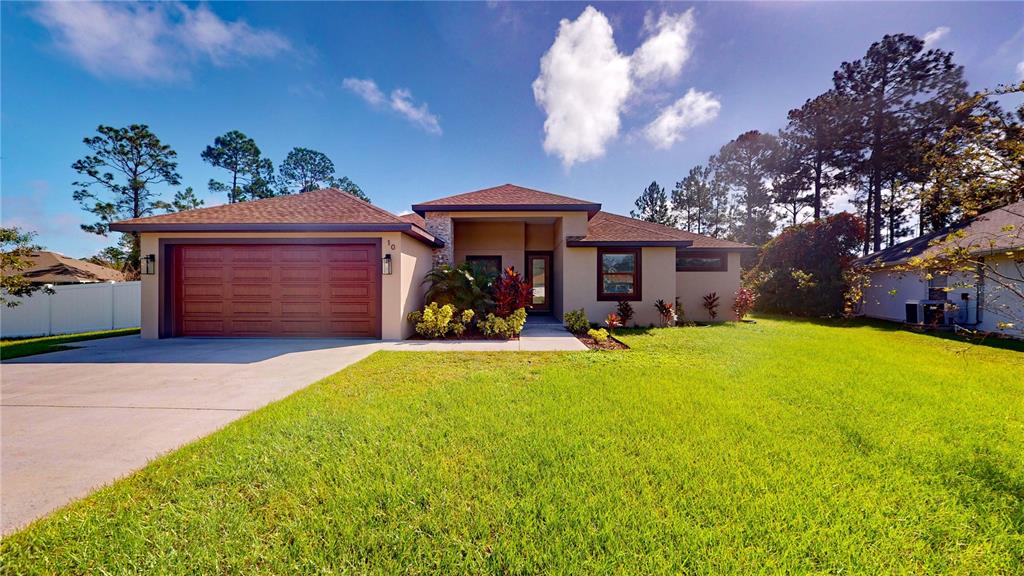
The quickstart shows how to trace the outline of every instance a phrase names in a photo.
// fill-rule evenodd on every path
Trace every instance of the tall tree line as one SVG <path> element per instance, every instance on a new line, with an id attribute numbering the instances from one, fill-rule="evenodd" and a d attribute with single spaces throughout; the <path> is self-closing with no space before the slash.
<path id="1" fill-rule="evenodd" d="M 91 152 L 71 165 L 80 176 L 74 183 L 73 199 L 97 219 L 94 223 L 82 225 L 82 230 L 104 236 L 110 234 L 109 225 L 116 221 L 199 208 L 205 205 L 190 186 L 176 192 L 169 202 L 163 199 L 161 187 L 175 187 L 181 184 L 176 152 L 162 141 L 145 125 L 136 124 L 121 128 L 99 125 L 96 135 L 87 137 L 82 141 Z M 335 187 L 368 202 L 366 194 L 350 178 L 337 176 L 333 162 L 324 153 L 306 148 L 293 148 L 281 164 L 276 174 L 271 160 L 263 155 L 253 139 L 238 130 L 217 137 L 199 156 L 209 164 L 226 172 L 229 181 L 209 180 L 209 192 L 225 195 L 229 203 L 261 199 L 283 194 L 300 193 L 327 187 Z M 131 277 L 139 272 L 139 238 L 136 233 L 122 235 L 117 245 L 104 249 L 93 260 L 122 269 Z"/>
<path id="2" fill-rule="evenodd" d="M 1024 91 L 1024 83 L 970 94 L 961 67 L 954 62 L 952 52 L 925 48 L 922 39 L 897 33 L 872 44 L 862 58 L 841 64 L 832 76 L 832 88 L 788 112 L 786 126 L 774 134 L 749 130 L 723 146 L 706 164 L 692 168 L 663 203 L 668 212 L 651 209 L 658 199 L 645 190 L 643 207 L 638 199 L 636 217 L 682 227 L 692 231 L 762 246 L 780 226 L 794 225 L 807 218 L 819 220 L 830 212 L 832 199 L 840 192 L 852 197 L 852 204 L 864 219 L 868 229 L 862 250 L 866 253 L 894 244 L 909 235 L 942 228 L 954 222 L 1024 198 L 1024 106 L 1007 113 L 996 103 L 997 96 Z"/>

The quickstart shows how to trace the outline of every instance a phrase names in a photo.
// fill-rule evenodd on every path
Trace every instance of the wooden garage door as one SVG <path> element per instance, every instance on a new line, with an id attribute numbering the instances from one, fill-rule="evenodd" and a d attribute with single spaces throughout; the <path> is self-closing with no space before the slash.
<path id="1" fill-rule="evenodd" d="M 174 335 L 238 337 L 292 336 L 380 337 L 380 270 L 379 249 L 376 244 L 294 244 L 200 245 L 175 246 Z"/>

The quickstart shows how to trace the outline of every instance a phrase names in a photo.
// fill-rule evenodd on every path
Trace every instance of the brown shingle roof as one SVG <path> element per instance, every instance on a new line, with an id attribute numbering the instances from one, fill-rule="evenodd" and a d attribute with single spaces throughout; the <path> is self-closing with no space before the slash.
<path id="1" fill-rule="evenodd" d="M 570 245 L 582 246 L 606 243 L 654 243 L 692 248 L 746 250 L 754 248 L 747 245 L 697 234 L 654 223 L 601 211 L 597 213 L 589 222 L 587 236 L 570 239 Z"/>
<path id="2" fill-rule="evenodd" d="M 426 223 L 423 217 L 415 213 L 410 213 L 408 214 L 403 214 L 397 216 L 403 221 L 414 224 L 426 230 Z"/>
<path id="3" fill-rule="evenodd" d="M 584 210 L 592 215 L 600 209 L 600 204 L 523 187 L 510 184 L 505 184 L 500 186 L 454 195 L 421 203 L 411 206 L 414 211 L 421 214 L 428 211 L 479 210 L 493 211 L 510 210 Z"/>
<path id="4" fill-rule="evenodd" d="M 969 248 L 972 252 L 980 254 L 995 252 L 1004 250 L 1024 248 L 1024 236 L 1021 232 L 1024 228 L 1024 200 L 987 212 L 967 221 L 906 241 L 856 260 L 854 264 L 858 266 L 877 267 L 901 264 L 916 256 L 924 257 L 938 255 L 946 247 Z M 963 231 L 965 237 L 952 239 L 946 244 L 946 237 L 957 231 Z M 1010 232 L 1003 231 L 1004 226 L 1013 225 L 1016 231 Z"/>
<path id="5" fill-rule="evenodd" d="M 111 225 L 111 231 L 195 231 L 202 230 L 235 231 L 301 230 L 306 231 L 346 230 L 359 231 L 400 231 L 410 233 L 427 242 L 437 243 L 433 237 L 389 212 L 337 189 L 323 189 L 303 193 L 279 196 L 267 199 L 216 206 L 122 221 Z"/>
<path id="6" fill-rule="evenodd" d="M 32 262 L 31 267 L 20 273 L 33 284 L 65 284 L 107 282 L 121 282 L 126 280 L 122 272 L 86 261 L 73 258 L 55 252 L 45 251 L 39 251 L 28 255 L 26 259 Z"/>

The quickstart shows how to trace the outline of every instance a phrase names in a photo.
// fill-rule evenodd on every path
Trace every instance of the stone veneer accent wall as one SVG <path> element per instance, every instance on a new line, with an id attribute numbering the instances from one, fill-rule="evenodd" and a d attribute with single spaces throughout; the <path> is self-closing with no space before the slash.
<path id="1" fill-rule="evenodd" d="M 425 217 L 426 227 L 427 231 L 437 238 L 444 242 L 444 246 L 433 250 L 433 264 L 436 266 L 443 263 L 451 265 L 454 261 L 454 233 L 452 220 L 449 212 L 426 212 Z"/>

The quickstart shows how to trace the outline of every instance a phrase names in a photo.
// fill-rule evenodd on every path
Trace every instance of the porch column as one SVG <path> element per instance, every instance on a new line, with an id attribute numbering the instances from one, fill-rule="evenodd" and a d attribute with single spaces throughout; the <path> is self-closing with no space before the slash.
<path id="1" fill-rule="evenodd" d="M 426 228 L 428 232 L 440 240 L 444 242 L 444 247 L 433 249 L 433 263 L 436 267 L 442 263 L 452 265 L 454 262 L 454 237 L 452 220 L 449 212 L 426 212 L 425 216 Z"/>

